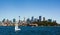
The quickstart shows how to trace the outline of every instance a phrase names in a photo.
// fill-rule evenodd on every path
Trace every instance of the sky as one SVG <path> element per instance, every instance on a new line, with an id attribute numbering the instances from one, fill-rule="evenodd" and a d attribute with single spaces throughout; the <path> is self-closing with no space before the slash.
<path id="1" fill-rule="evenodd" d="M 49 19 L 56 20 L 59 24 L 60 22 L 60 0 L 0 0 L 0 21 L 1 21 L 5 18 L 6 19 L 13 20 L 11 19 L 16 18 L 18 21 L 19 17 L 19 15 L 21 20 L 24 18 L 22 17 L 26 17 L 27 18 L 25 19 L 30 18 L 33 16 L 36 18 L 38 18 L 40 16 L 47 18 L 45 19 Z"/>

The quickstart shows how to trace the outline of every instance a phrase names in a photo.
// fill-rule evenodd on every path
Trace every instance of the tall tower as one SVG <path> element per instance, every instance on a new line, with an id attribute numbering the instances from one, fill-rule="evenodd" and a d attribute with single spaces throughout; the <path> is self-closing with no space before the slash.
<path id="1" fill-rule="evenodd" d="M 30 23 L 30 19 L 28 17 L 27 21 L 28 25 Z"/>
<path id="2" fill-rule="evenodd" d="M 17 19 L 13 18 L 13 22 L 16 22 L 16 20 Z"/>
<path id="3" fill-rule="evenodd" d="M 4 22 L 5 22 L 5 18 L 1 21 Z"/>
<path id="4" fill-rule="evenodd" d="M 39 16 L 39 21 L 41 21 L 41 16 Z"/>
<path id="5" fill-rule="evenodd" d="M 24 18 L 24 23 L 25 21 L 25 16 Z"/>
<path id="6" fill-rule="evenodd" d="M 52 22 L 52 19 L 48 19 L 48 22 Z"/>
<path id="7" fill-rule="evenodd" d="M 43 21 L 45 21 L 45 17 L 43 17 Z"/>
<path id="8" fill-rule="evenodd" d="M 20 22 L 20 15 L 19 17 L 19 24 Z"/>
<path id="9" fill-rule="evenodd" d="M 31 22 L 35 21 L 34 20 L 34 16 L 31 17 Z"/>

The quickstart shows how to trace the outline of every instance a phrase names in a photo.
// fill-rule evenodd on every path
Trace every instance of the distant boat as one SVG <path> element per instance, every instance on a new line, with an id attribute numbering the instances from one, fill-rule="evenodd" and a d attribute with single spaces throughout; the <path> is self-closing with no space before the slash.
<path id="1" fill-rule="evenodd" d="M 15 24 L 15 31 L 18 31 L 22 29 L 18 28 L 18 24 L 16 22 Z"/>

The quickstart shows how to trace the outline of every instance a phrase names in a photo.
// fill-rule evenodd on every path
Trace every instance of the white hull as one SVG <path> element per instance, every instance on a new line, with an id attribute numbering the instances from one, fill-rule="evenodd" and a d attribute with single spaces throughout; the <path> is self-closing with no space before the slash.
<path id="1" fill-rule="evenodd" d="M 22 30 L 19 28 L 15 28 L 15 32 L 16 31 Z"/>
<path id="2" fill-rule="evenodd" d="M 15 27 L 15 31 L 18 31 L 22 29 L 18 28 L 18 24 L 16 22 Z"/>

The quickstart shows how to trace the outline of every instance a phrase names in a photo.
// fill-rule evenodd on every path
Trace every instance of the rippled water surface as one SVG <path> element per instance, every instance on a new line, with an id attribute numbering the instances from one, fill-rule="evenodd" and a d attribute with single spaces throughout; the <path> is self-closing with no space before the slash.
<path id="1" fill-rule="evenodd" d="M 0 26 L 0 35 L 60 35 L 60 27 L 34 27 L 24 26 L 26 27 L 21 26 L 18 28 L 21 28 L 21 31 L 15 31 L 13 26 L 7 26 L 3 27 L 5 26 Z"/>

